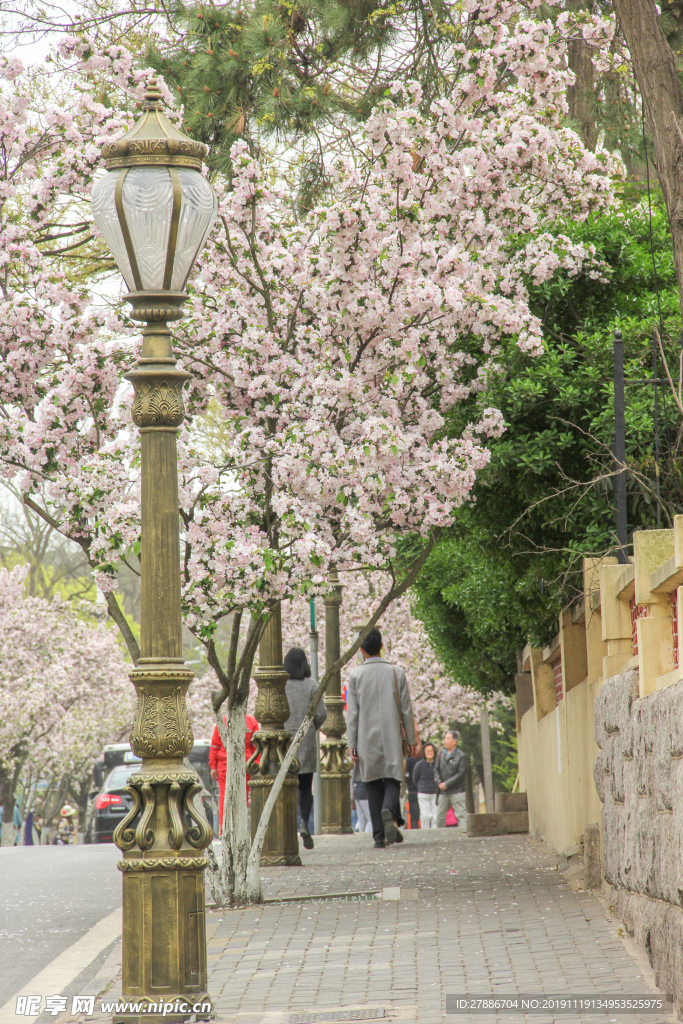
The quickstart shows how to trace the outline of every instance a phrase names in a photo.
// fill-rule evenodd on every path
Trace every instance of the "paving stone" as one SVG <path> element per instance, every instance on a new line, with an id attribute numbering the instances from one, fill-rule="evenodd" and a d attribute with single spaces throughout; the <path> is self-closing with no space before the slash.
<path id="1" fill-rule="evenodd" d="M 414 1021 L 444 1023 L 445 993 L 529 993 L 650 992 L 644 979 L 591 894 L 572 892 L 556 869 L 557 856 L 530 836 L 510 836 L 471 840 L 445 830 L 407 832 L 402 846 L 374 852 L 365 836 L 317 837 L 315 850 L 303 852 L 303 868 L 264 870 L 264 896 L 271 898 L 384 888 L 391 900 L 322 901 L 209 914 L 211 940 L 210 989 L 216 1000 L 218 1022 L 249 1024 L 245 1012 L 268 1014 L 304 1009 L 381 1006 L 393 1011 L 403 1006 L 415 1007 Z M 534 1017 L 462 1015 L 448 1019 L 455 1024 L 521 1023 Z M 659 1024 L 660 1018 L 652 1016 L 646 1024 Z"/>
<path id="2" fill-rule="evenodd" d="M 572 892 L 557 869 L 557 856 L 536 838 L 522 834 L 469 840 L 453 830 L 406 831 L 404 844 L 379 852 L 371 848 L 371 836 L 317 836 L 314 851 L 302 851 L 303 867 L 264 869 L 264 897 L 272 899 L 375 889 L 409 890 L 410 899 L 300 902 L 207 914 L 209 989 L 216 1003 L 218 1024 L 288 1024 L 287 1012 L 382 1006 L 391 1015 L 386 1024 L 548 1024 L 545 1016 L 444 1014 L 446 994 L 589 994 L 648 993 L 652 991 L 591 893 Z M 606 1018 L 557 1017 L 559 1024 L 604 1022 Z M 648 1015 L 645 1024 L 663 1024 L 666 1016 Z M 629 1016 L 624 1024 L 640 1024 L 640 1017 Z M 116 999 L 121 984 L 110 993 Z"/>

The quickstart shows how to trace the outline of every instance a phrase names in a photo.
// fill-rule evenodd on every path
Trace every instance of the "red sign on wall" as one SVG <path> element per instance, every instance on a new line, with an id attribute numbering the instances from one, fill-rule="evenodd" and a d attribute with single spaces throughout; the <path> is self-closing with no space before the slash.
<path id="1" fill-rule="evenodd" d="M 556 701 L 556 707 L 563 698 L 563 684 L 562 661 L 560 656 L 549 664 L 553 671 Z"/>
<path id="2" fill-rule="evenodd" d="M 674 667 L 679 668 L 679 654 L 678 631 L 678 611 L 677 588 L 670 594 L 670 599 L 672 610 L 672 634 Z"/>

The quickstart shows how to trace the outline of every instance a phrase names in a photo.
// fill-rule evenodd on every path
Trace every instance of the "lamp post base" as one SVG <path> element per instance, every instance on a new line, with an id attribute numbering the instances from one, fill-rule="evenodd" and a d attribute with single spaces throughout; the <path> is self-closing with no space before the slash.
<path id="1" fill-rule="evenodd" d="M 330 717 L 329 731 L 320 746 L 321 756 L 320 788 L 321 792 L 321 834 L 348 834 L 353 833 L 351 813 L 351 777 L 352 765 L 348 755 L 348 746 L 343 733 L 345 725 L 343 717 L 343 698 L 333 696 L 326 699 Z"/>
<path id="2" fill-rule="evenodd" d="M 201 804 L 195 804 L 203 786 L 196 772 L 182 760 L 192 749 L 193 737 L 184 697 L 193 675 L 180 660 L 141 659 L 131 674 L 138 696 L 135 721 L 130 746 L 143 762 L 129 777 L 125 789 L 132 803 L 114 832 L 114 841 L 124 855 L 117 865 L 122 874 L 123 904 L 122 1004 L 127 1004 L 120 1017 L 150 1022 L 154 1014 L 144 1013 L 144 1006 L 160 1005 L 159 1020 L 184 1021 L 194 1014 L 193 1005 L 211 1002 L 207 992 L 204 871 L 207 861 L 204 851 L 214 838 Z"/>
<path id="3" fill-rule="evenodd" d="M 247 763 L 247 771 L 250 775 L 251 831 L 252 845 L 266 803 L 293 736 L 285 727 L 290 711 L 286 693 L 286 686 L 289 676 L 282 662 L 282 640 L 281 607 L 278 601 L 272 610 L 259 645 L 259 666 L 254 675 L 258 690 L 254 715 L 262 726 L 252 737 L 254 752 Z M 297 802 L 299 761 L 294 758 L 291 763 L 267 826 L 260 858 L 260 866 L 301 866 L 297 828 Z"/>
<path id="4" fill-rule="evenodd" d="M 327 773 L 321 770 L 320 785 L 321 807 L 321 833 L 338 835 L 354 833 L 351 821 L 351 805 L 350 772 Z"/>
<path id="5" fill-rule="evenodd" d="M 297 803 L 298 781 L 296 776 L 285 779 L 267 828 L 260 860 L 261 866 L 301 866 L 297 828 Z M 275 777 L 262 776 L 250 779 L 249 785 L 251 796 L 251 834 L 253 840 L 263 808 L 269 796 Z"/>
<path id="6" fill-rule="evenodd" d="M 172 1016 L 169 1010 L 164 1019 L 186 1020 L 193 1012 L 191 1007 L 199 1002 L 210 1002 L 207 992 L 207 968 L 205 954 L 205 905 L 204 880 L 205 856 L 142 857 L 138 856 L 126 857 L 118 863 L 123 875 L 123 939 L 122 990 L 124 1002 L 143 1005 L 171 1003 L 175 1007 L 177 1001 L 189 1005 L 189 1011 Z M 146 1011 L 141 1017 L 146 1021 L 152 1019 Z"/>

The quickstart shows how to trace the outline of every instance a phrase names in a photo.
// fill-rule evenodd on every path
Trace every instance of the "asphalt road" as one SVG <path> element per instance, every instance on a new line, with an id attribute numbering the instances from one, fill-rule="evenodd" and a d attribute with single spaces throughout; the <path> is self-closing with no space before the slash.
<path id="1" fill-rule="evenodd" d="M 21 847 L 0 849 L 0 1007 L 57 956 L 73 944 L 99 921 L 121 905 L 121 876 L 115 865 L 121 852 L 112 844 L 58 847 Z"/>

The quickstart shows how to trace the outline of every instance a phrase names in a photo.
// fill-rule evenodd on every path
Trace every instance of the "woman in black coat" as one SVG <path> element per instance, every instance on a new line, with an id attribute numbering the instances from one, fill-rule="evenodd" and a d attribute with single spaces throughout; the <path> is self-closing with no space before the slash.
<path id="1" fill-rule="evenodd" d="M 413 771 L 413 782 L 417 788 L 417 793 L 420 810 L 420 823 L 422 828 L 436 828 L 436 783 L 434 777 L 434 766 L 437 752 L 433 743 L 428 742 L 423 745 L 423 756 L 415 765 Z"/>

